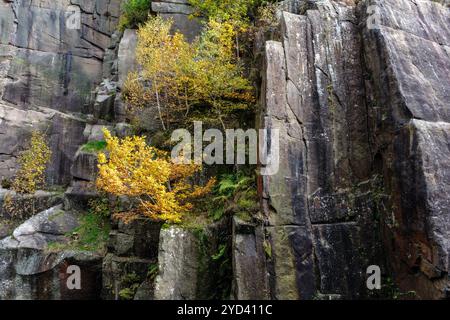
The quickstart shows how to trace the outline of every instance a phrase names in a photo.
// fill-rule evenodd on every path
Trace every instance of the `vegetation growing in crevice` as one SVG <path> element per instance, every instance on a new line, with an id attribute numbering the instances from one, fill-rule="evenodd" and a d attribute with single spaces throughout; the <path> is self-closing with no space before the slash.
<path id="1" fill-rule="evenodd" d="M 106 141 L 102 140 L 100 141 L 90 141 L 81 147 L 81 150 L 86 152 L 97 153 L 105 149 L 106 147 Z"/>
<path id="2" fill-rule="evenodd" d="M 240 218 L 246 221 L 250 221 L 255 217 L 259 210 L 259 206 L 258 201 L 256 185 L 256 178 L 254 174 L 245 173 L 243 170 L 236 173 L 222 175 L 219 180 L 217 186 L 214 191 L 213 203 L 214 207 L 211 211 L 211 216 L 216 220 L 220 219 L 225 214 L 235 214 Z"/>
<path id="3" fill-rule="evenodd" d="M 47 246 L 49 251 L 73 250 L 82 251 L 101 251 L 105 250 L 107 241 L 108 241 L 110 229 L 110 211 L 108 198 L 100 198 L 89 201 L 89 208 L 88 212 L 80 217 L 79 226 L 71 232 L 65 235 L 68 239 L 67 243 L 51 243 Z"/>
<path id="4" fill-rule="evenodd" d="M 150 13 L 151 5 L 151 0 L 126 0 L 122 6 L 122 13 L 119 20 L 119 30 L 123 31 L 128 28 L 136 28 L 147 20 Z"/>
<path id="5" fill-rule="evenodd" d="M 18 159 L 20 167 L 14 178 L 10 183 L 10 189 L 18 195 L 22 195 L 21 201 L 15 201 L 12 194 L 8 193 L 5 197 L 3 207 L 12 217 L 21 218 L 25 218 L 25 216 L 30 216 L 35 213 L 36 199 L 29 196 L 23 196 L 33 194 L 39 189 L 44 187 L 45 183 L 45 171 L 50 161 L 51 155 L 51 150 L 47 143 L 45 134 L 38 131 L 33 131 L 31 136 L 29 148 L 21 153 Z"/>
<path id="6" fill-rule="evenodd" d="M 220 1 L 216 0 L 190 0 L 190 4 L 194 7 L 194 17 L 200 17 L 204 27 L 202 33 L 190 44 L 180 32 L 172 32 L 173 21 L 158 16 L 150 17 L 140 25 L 138 32 L 137 60 L 141 67 L 141 71 L 129 73 L 122 90 L 122 96 L 126 103 L 129 119 L 137 128 L 136 132 L 146 133 L 142 118 L 143 110 L 151 109 L 158 119 L 162 130 L 152 134 L 151 144 L 167 150 L 171 148 L 168 132 L 177 128 L 192 128 L 192 121 L 203 121 L 204 127 L 221 129 L 254 127 L 256 104 L 256 96 L 247 61 L 251 60 L 253 35 L 258 28 L 275 26 L 278 22 L 276 16 L 276 1 L 247 0 Z M 172 215 L 176 210 L 163 210 L 158 212 L 154 207 L 144 209 L 139 195 L 138 211 L 167 222 L 181 223 L 181 216 L 185 216 L 184 226 L 190 226 L 220 219 L 226 213 L 235 214 L 248 221 L 254 218 L 259 209 L 256 187 L 256 178 L 254 174 L 245 174 L 251 167 L 245 166 L 217 170 L 216 166 L 211 170 L 202 167 L 202 173 L 219 177 L 218 171 L 223 173 L 218 186 L 208 195 L 209 203 L 206 207 L 196 208 L 197 203 L 187 202 L 192 205 L 188 210 L 181 205 L 177 210 L 183 213 Z M 113 190 L 113 182 L 109 182 L 98 186 L 101 190 L 117 195 L 129 192 Z M 207 210 L 209 217 L 195 217 L 195 213 Z M 165 162 L 167 159 L 160 160 L 162 153 L 153 154 L 155 161 Z M 201 171 L 184 176 L 192 181 Z M 106 161 L 100 153 L 101 168 L 105 168 Z M 134 217 L 136 212 L 126 212 L 126 217 Z M 143 191 L 147 198 L 154 190 Z M 135 184 L 146 184 L 142 181 L 134 180 Z M 151 199 L 153 207 L 159 200 Z M 100 173 L 100 180 L 107 176 Z M 122 179 L 115 176 L 115 183 Z M 212 184 L 205 184 L 211 190 Z M 169 201 L 172 207 L 176 201 Z M 158 206 L 162 208 L 163 200 Z M 162 181 L 156 183 L 162 185 Z"/>
<path id="7" fill-rule="evenodd" d="M 132 300 L 134 297 L 142 281 L 141 277 L 140 277 L 135 273 L 131 273 L 123 276 L 121 280 L 121 284 L 125 286 L 125 288 L 119 291 L 119 296 L 121 300 Z"/>
<path id="8" fill-rule="evenodd" d="M 213 228 L 199 228 L 193 231 L 194 234 L 197 239 L 199 248 L 198 265 L 197 273 L 199 278 L 200 287 L 197 293 L 199 299 L 211 299 L 216 300 L 225 299 L 229 299 L 231 291 L 232 275 L 231 240 L 228 228 L 228 219 L 225 219 L 220 222 L 215 224 Z M 211 230 L 214 230 L 213 235 Z"/>

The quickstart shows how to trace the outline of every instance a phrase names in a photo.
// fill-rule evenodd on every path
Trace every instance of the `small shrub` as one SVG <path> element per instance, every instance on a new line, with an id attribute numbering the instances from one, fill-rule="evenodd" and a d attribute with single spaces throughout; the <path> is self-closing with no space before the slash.
<path id="1" fill-rule="evenodd" d="M 119 29 L 123 31 L 128 28 L 137 28 L 138 26 L 146 21 L 149 15 L 151 7 L 151 0 L 128 0 L 123 4 L 122 13 L 119 23 Z"/>
<path id="2" fill-rule="evenodd" d="M 36 192 L 38 188 L 42 187 L 44 185 L 45 171 L 50 160 L 51 154 L 51 150 L 47 144 L 45 135 L 37 131 L 32 133 L 30 147 L 20 155 L 19 160 L 20 168 L 15 177 L 12 183 L 12 189 L 18 193 L 25 194 L 31 194 Z"/>
<path id="3" fill-rule="evenodd" d="M 3 178 L 1 182 L 1 187 L 4 189 L 10 189 L 12 187 L 12 183 L 10 179 Z"/>
<path id="4" fill-rule="evenodd" d="M 192 43 L 188 43 L 180 33 L 171 34 L 173 20 L 166 20 L 160 17 L 155 17 L 149 19 L 138 31 L 138 43 L 136 52 L 137 60 L 143 69 L 141 74 L 131 73 L 126 81 L 123 96 L 127 104 L 128 110 L 132 114 L 140 111 L 143 107 L 152 108 L 157 112 L 163 130 L 182 125 L 186 126 L 192 119 L 222 126 L 225 130 L 229 119 L 234 115 L 252 110 L 255 102 L 254 89 L 250 81 L 246 78 L 244 70 L 236 53 L 239 47 L 235 42 L 238 31 L 236 26 L 230 22 L 223 22 L 216 20 L 209 20 L 202 35 Z"/>
<path id="5" fill-rule="evenodd" d="M 38 189 L 43 187 L 45 182 L 45 171 L 50 160 L 51 156 L 51 150 L 47 144 L 45 135 L 35 130 L 32 134 L 29 148 L 20 155 L 18 161 L 20 167 L 14 179 L 10 184 L 6 183 L 6 186 L 8 186 L 19 195 L 34 194 Z M 3 207 L 12 217 L 22 219 L 35 214 L 36 199 L 32 197 L 25 197 L 24 195 L 20 201 L 14 201 L 12 194 L 8 193 L 5 197 Z"/>
<path id="6" fill-rule="evenodd" d="M 104 153 L 99 153 L 99 173 L 96 185 L 99 190 L 115 196 L 128 196 L 136 206 L 125 212 L 115 213 L 113 216 L 127 223 L 141 216 L 145 216 L 153 220 L 174 223 L 180 223 L 184 214 L 191 212 L 194 208 L 194 202 L 202 198 L 212 190 L 215 180 L 210 180 L 204 187 L 191 183 L 192 178 L 201 170 L 200 166 L 192 164 L 174 164 L 167 153 L 147 145 L 145 137 L 134 136 L 121 139 L 112 136 L 109 131 L 105 129 L 104 134 L 106 138 L 108 155 Z"/>

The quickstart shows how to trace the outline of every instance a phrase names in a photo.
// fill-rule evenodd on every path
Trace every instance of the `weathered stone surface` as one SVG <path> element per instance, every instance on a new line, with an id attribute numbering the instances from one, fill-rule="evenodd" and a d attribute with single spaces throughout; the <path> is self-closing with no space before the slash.
<path id="1" fill-rule="evenodd" d="M 103 269 L 103 283 L 102 296 L 104 299 L 117 300 L 133 299 L 140 300 L 149 300 L 153 299 L 153 292 L 155 272 L 157 272 L 157 262 L 161 223 L 154 222 L 147 219 L 141 218 L 126 224 L 122 221 L 112 220 L 112 229 L 109 236 L 108 249 L 108 253 L 104 260 Z"/>
<path id="2" fill-rule="evenodd" d="M 182 33 L 189 42 L 193 42 L 196 37 L 198 37 L 202 29 L 202 25 L 197 19 L 193 19 L 188 15 L 180 13 L 160 13 L 159 15 L 164 18 L 173 20 L 173 24 L 172 31 L 178 31 Z"/>
<path id="3" fill-rule="evenodd" d="M 11 236 L 0 241 L 0 299 L 32 300 L 39 299 L 93 299 L 99 296 L 99 282 L 101 274 L 101 257 L 95 253 L 69 251 L 53 252 L 47 250 L 49 243 L 64 243 L 68 240 L 63 236 L 78 226 L 78 215 L 63 211 L 61 204 L 34 216 L 15 229 Z M 81 290 L 70 290 L 67 285 L 68 278 L 73 271 L 69 272 L 67 268 L 72 265 L 77 265 L 82 273 L 81 284 Z"/>
<path id="4" fill-rule="evenodd" d="M 324 292 L 328 294 L 338 294 L 350 298 L 358 298 L 360 292 L 364 292 L 365 281 L 363 279 L 363 274 L 367 266 L 364 266 L 359 255 L 355 253 L 361 242 L 357 224 L 353 223 L 340 223 L 336 224 L 329 224 L 313 226 L 315 255 L 317 256 L 317 266 L 321 275 L 320 280 L 320 292 Z"/>
<path id="5" fill-rule="evenodd" d="M 30 129 L 35 128 L 43 128 L 51 123 L 50 120 L 51 115 L 46 113 L 31 111 L 28 112 L 20 110 L 0 104 L 0 179 L 8 179 L 12 178 L 17 168 L 17 158 L 21 150 L 21 147 L 28 138 Z"/>
<path id="6" fill-rule="evenodd" d="M 98 298 L 101 279 L 101 257 L 93 253 L 72 252 L 50 253 L 40 250 L 22 248 L 18 249 L 3 241 L 0 245 L 0 259 L 2 262 L 0 265 L 0 299 L 6 300 L 86 300 Z M 73 271 L 67 268 L 72 265 L 78 265 L 82 274 L 80 290 L 70 290 L 67 286 L 68 278 Z"/>
<path id="7" fill-rule="evenodd" d="M 75 214 L 68 213 L 62 210 L 62 204 L 42 212 L 32 217 L 14 230 L 12 237 L 17 242 L 17 248 L 28 248 L 41 250 L 46 248 L 47 244 L 60 238 L 64 238 L 65 234 L 75 229 L 78 225 L 78 218 Z"/>
<path id="8" fill-rule="evenodd" d="M 0 177 L 11 178 L 18 167 L 16 161 L 19 152 L 27 146 L 27 140 L 31 130 L 41 130 L 50 134 L 49 142 L 53 154 L 50 168 L 47 173 L 49 184 L 69 184 L 71 177 L 70 170 L 77 148 L 85 142 L 81 133 L 85 125 L 84 116 L 73 116 L 73 114 L 94 113 L 95 88 L 101 81 L 103 70 L 102 61 L 105 52 L 114 41 L 113 32 L 118 22 L 121 0 L 97 0 L 93 1 L 77 0 L 38 1 L 20 0 L 0 3 L 0 24 L 1 28 L 0 51 L 0 94 L 3 99 L 0 103 L 1 125 L 0 145 L 7 150 L 0 150 Z M 96 117 L 102 117 L 113 108 L 112 104 L 114 99 L 105 99 L 100 92 L 97 105 Z M 69 5 L 78 6 L 81 10 L 81 29 L 69 23 L 73 14 Z"/>
<path id="9" fill-rule="evenodd" d="M 103 141 L 105 140 L 103 132 L 104 128 L 105 129 L 109 130 L 110 132 L 114 131 L 112 126 L 104 125 L 93 125 L 87 124 L 83 133 L 84 137 L 89 141 Z"/>
<path id="10" fill-rule="evenodd" d="M 194 11 L 191 5 L 186 4 L 167 2 L 152 2 L 151 7 L 152 11 L 159 13 L 175 13 L 189 15 L 193 13 Z"/>
<path id="11" fill-rule="evenodd" d="M 263 176 L 264 186 L 263 197 L 270 200 L 264 206 L 273 208 L 274 212 L 270 213 L 269 220 L 272 225 L 297 224 L 306 224 L 303 207 L 306 203 L 305 195 L 301 193 L 304 181 L 304 163 L 302 129 L 298 121 L 288 106 L 286 98 L 286 89 L 285 60 L 284 51 L 280 42 L 266 42 L 266 73 L 263 79 L 266 92 L 262 102 L 264 106 L 265 114 L 262 122 L 264 127 L 270 130 L 279 130 L 280 139 L 279 144 L 279 170 L 273 175 Z"/>
<path id="12" fill-rule="evenodd" d="M 98 171 L 98 167 L 97 154 L 80 150 L 79 150 L 75 156 L 75 159 L 71 171 L 73 177 L 83 180 L 90 181 L 94 182 L 96 179 Z"/>
<path id="13" fill-rule="evenodd" d="M 52 157 L 47 173 L 48 184 L 64 184 L 69 182 L 71 178 L 70 169 L 76 152 L 81 144 L 85 141 L 82 133 L 86 124 L 84 120 L 58 113 L 54 110 L 44 109 L 37 111 L 29 110 L 27 111 L 0 104 L 0 178 L 5 178 L 9 179 L 13 177 L 18 165 L 16 160 L 22 150 L 28 147 L 32 130 L 40 130 L 46 132 L 48 137 L 48 143 L 52 151 Z"/>
<path id="14" fill-rule="evenodd" d="M 269 225 L 266 230 L 272 254 L 269 264 L 271 296 L 275 298 L 294 299 L 311 299 L 319 294 L 358 297 L 367 293 L 361 285 L 367 262 L 380 263 L 375 248 L 377 237 L 365 237 L 361 229 L 372 219 L 372 195 L 362 190 L 354 191 L 354 187 L 371 178 L 371 156 L 369 143 L 366 100 L 363 75 L 363 64 L 360 57 L 361 43 L 354 8 L 325 1 L 306 4 L 308 10 L 299 15 L 283 12 L 281 16 L 281 42 L 266 41 L 265 65 L 263 70 L 262 113 L 261 126 L 271 130 L 280 128 L 280 169 L 276 174 L 262 177 L 263 208 Z M 339 263 L 339 280 L 334 287 L 330 285 L 329 274 L 334 263 Z M 344 222 L 355 227 L 348 230 L 339 230 L 339 225 Z M 320 232 L 322 224 L 330 224 L 330 232 Z M 340 252 L 338 262 L 329 252 Z M 358 251 L 356 247 L 365 247 L 364 255 Z"/>
<path id="15" fill-rule="evenodd" d="M 147 275 L 151 266 L 155 264 L 155 260 L 151 260 L 134 257 L 119 257 L 109 252 L 103 260 L 102 285 L 102 298 L 108 300 L 129 300 L 133 299 L 142 283 L 147 280 Z M 138 294 L 142 297 L 142 291 Z"/>
<path id="16" fill-rule="evenodd" d="M 173 299 L 190 300 L 225 299 L 229 299 L 232 280 L 231 259 L 231 239 L 228 232 L 229 220 L 225 219 L 204 227 L 204 229 L 195 231 L 176 226 L 161 229 L 158 262 L 159 272 L 155 280 L 154 298 L 158 300 Z"/>
<path id="17" fill-rule="evenodd" d="M 98 198 L 98 193 L 95 187 L 95 183 L 90 181 L 74 180 L 71 185 L 67 190 L 64 195 L 65 202 L 64 206 L 66 210 L 72 210 L 83 211 L 89 209 L 89 201 L 93 199 Z"/>
<path id="18" fill-rule="evenodd" d="M 117 123 L 114 128 L 114 131 L 118 137 L 123 138 L 127 136 L 131 136 L 133 132 L 133 128 L 130 124 L 119 122 L 121 123 Z"/>
<path id="19" fill-rule="evenodd" d="M 47 180 L 50 185 L 65 185 L 69 184 L 72 178 L 70 171 L 72 165 L 77 151 L 86 141 L 83 135 L 86 123 L 78 118 L 64 116 L 56 113 L 52 119 L 52 125 L 48 131 L 49 139 L 48 143 L 52 151 L 52 155 L 49 166 L 47 170 Z"/>
<path id="20" fill-rule="evenodd" d="M 268 282 L 267 279 L 265 255 L 263 245 L 263 241 L 262 228 L 258 228 L 251 224 L 247 224 L 235 217 L 233 220 L 233 288 L 232 297 L 237 300 L 263 300 L 269 298 Z"/>
<path id="21" fill-rule="evenodd" d="M 158 262 L 160 272 L 156 279 L 155 288 L 155 300 L 192 300 L 196 298 L 198 280 L 197 280 L 199 264 L 199 247 L 198 240 L 191 232 L 175 227 L 161 230 Z"/>
<path id="22" fill-rule="evenodd" d="M 150 259 L 156 259 L 158 256 L 158 252 L 160 235 L 161 223 L 154 222 L 148 219 L 141 218 L 127 224 L 119 221 L 114 236 L 110 238 L 110 251 L 120 256 L 133 256 Z"/>
<path id="23" fill-rule="evenodd" d="M 435 123 L 419 120 L 412 120 L 408 125 L 404 127 L 394 141 L 393 149 L 394 155 L 393 163 L 394 173 L 392 190 L 398 197 L 392 199 L 394 205 L 393 214 L 394 226 L 389 229 L 393 241 L 389 245 L 392 263 L 399 277 L 400 284 L 404 290 L 415 290 L 419 298 L 435 299 L 444 297 L 445 292 L 448 282 L 450 243 L 450 234 L 448 208 L 450 204 L 447 194 L 450 189 L 450 164 L 448 155 L 450 143 L 450 123 Z M 408 277 L 409 270 L 421 270 L 415 277 Z"/>
<path id="24" fill-rule="evenodd" d="M 118 86 L 122 87 L 130 71 L 136 71 L 138 66 L 137 66 L 135 49 L 137 45 L 137 34 L 136 30 L 126 29 L 119 45 L 118 56 L 118 75 L 119 77 Z"/>
<path id="25" fill-rule="evenodd" d="M 92 59 L 76 56 L 69 53 L 59 53 L 39 51 L 31 51 L 27 49 L 19 49 L 13 59 L 8 73 L 8 77 L 13 79 L 10 83 L 6 84 L 3 99 L 9 102 L 24 108 L 35 105 L 55 109 L 59 111 L 81 112 L 92 102 L 91 91 L 101 80 L 102 65 L 100 61 Z"/>
<path id="26" fill-rule="evenodd" d="M 139 287 L 134 297 L 134 300 L 153 300 L 154 294 L 154 282 L 150 280 L 145 280 Z"/>
<path id="27" fill-rule="evenodd" d="M 311 299 L 314 295 L 316 291 L 316 275 L 314 275 L 314 265 L 313 246 L 310 231 L 304 227 L 298 226 L 279 226 L 267 228 L 269 248 L 271 255 L 269 262 L 269 266 L 271 294 L 272 298 L 286 300 L 307 299 Z"/>
<path id="28" fill-rule="evenodd" d="M 450 62 L 448 53 L 450 12 L 444 5 L 430 1 L 417 2 L 385 0 L 372 3 L 378 10 L 378 21 L 368 20 L 367 1 L 361 3 L 359 9 L 365 23 L 363 31 L 365 60 L 371 81 L 367 87 L 368 97 L 371 101 L 368 114 L 374 142 L 373 152 L 378 154 L 378 165 L 384 177 L 386 193 L 390 195 L 384 219 L 384 239 L 388 260 L 402 291 L 413 290 L 418 298 L 436 299 L 445 297 L 448 285 L 448 274 L 449 230 L 448 201 L 444 195 L 449 194 L 448 171 L 448 136 L 450 80 L 449 76 Z"/>

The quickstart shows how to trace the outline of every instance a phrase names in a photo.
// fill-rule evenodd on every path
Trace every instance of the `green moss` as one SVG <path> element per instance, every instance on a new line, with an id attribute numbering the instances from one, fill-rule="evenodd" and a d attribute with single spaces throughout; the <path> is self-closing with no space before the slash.
<path id="1" fill-rule="evenodd" d="M 83 217 L 82 217 L 80 226 L 75 230 L 73 234 L 77 238 L 75 242 L 78 248 L 85 250 L 91 251 L 95 251 L 101 249 L 106 243 L 109 237 L 110 227 L 109 223 L 109 219 L 106 219 L 102 216 L 95 213 L 89 213 Z"/>
<path id="2" fill-rule="evenodd" d="M 105 249 L 107 241 L 109 237 L 110 227 L 109 219 L 105 218 L 105 217 L 95 213 L 89 212 L 81 218 L 79 227 L 74 230 L 70 233 L 66 234 L 67 239 L 67 243 L 49 243 L 47 249 L 49 252 L 56 251 L 70 250 L 83 251 L 101 251 Z M 51 217 L 55 218 L 56 216 Z"/>
<path id="3" fill-rule="evenodd" d="M 264 251 L 265 253 L 267 258 L 270 259 L 272 258 L 272 247 L 270 242 L 266 239 L 266 241 L 265 239 L 263 243 Z"/>
<path id="4" fill-rule="evenodd" d="M 134 272 L 125 275 L 122 277 L 120 282 L 121 286 L 125 286 L 126 287 L 119 291 L 119 296 L 121 300 L 133 300 L 136 293 L 144 279 L 135 273 Z"/>
<path id="5" fill-rule="evenodd" d="M 374 290 L 369 292 L 369 297 L 372 299 L 395 300 L 409 299 L 413 299 L 416 295 L 415 291 L 402 292 L 396 284 L 391 277 L 387 277 L 381 287 L 381 290 Z"/>
<path id="6" fill-rule="evenodd" d="M 49 217 L 49 221 L 52 221 L 61 216 L 65 214 L 66 213 L 62 210 L 60 210 L 56 212 Z"/>
<path id="7" fill-rule="evenodd" d="M 106 141 L 90 141 L 81 147 L 81 150 L 87 152 L 97 153 L 105 149 L 107 145 Z"/>

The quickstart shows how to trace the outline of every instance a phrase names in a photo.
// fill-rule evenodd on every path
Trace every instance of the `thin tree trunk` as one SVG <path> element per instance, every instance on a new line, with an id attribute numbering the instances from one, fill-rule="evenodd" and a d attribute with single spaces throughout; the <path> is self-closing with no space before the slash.
<path id="1" fill-rule="evenodd" d="M 158 92 L 156 81 L 154 81 L 156 98 L 158 111 L 159 115 L 162 125 L 164 132 L 166 129 L 166 128 L 162 115 L 160 100 L 159 91 Z"/>
<path id="2" fill-rule="evenodd" d="M 185 99 L 186 111 L 185 118 L 187 117 L 190 111 L 190 109 L 188 101 L 187 87 L 185 85 Z"/>

